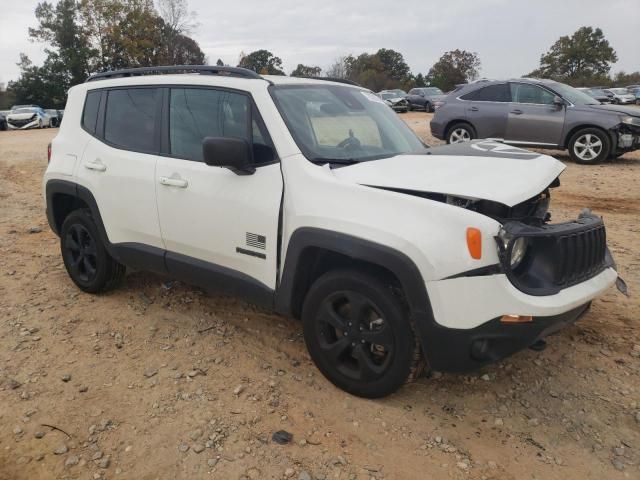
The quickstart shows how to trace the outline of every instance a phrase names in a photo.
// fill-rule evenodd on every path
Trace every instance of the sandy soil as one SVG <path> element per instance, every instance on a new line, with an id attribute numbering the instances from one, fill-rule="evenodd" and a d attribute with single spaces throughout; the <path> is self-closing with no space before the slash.
<path id="1" fill-rule="evenodd" d="M 273 315 L 234 298 L 213 295 L 146 273 L 129 273 L 120 289 L 99 297 L 81 293 L 68 279 L 59 254 L 58 240 L 46 224 L 40 182 L 46 166 L 46 146 L 56 130 L 0 133 L 0 480 L 53 478 L 194 479 L 477 479 L 640 479 L 640 334 L 638 330 L 640 275 L 640 154 L 627 155 L 615 162 L 593 167 L 574 165 L 562 152 L 552 152 L 568 164 L 560 188 L 554 192 L 553 210 L 556 219 L 577 215 L 583 207 L 591 207 L 607 221 L 609 242 L 633 297 L 625 298 L 612 288 L 580 322 L 550 339 L 545 352 L 526 351 L 471 375 L 438 374 L 420 379 L 386 400 L 368 401 L 352 397 L 331 386 L 309 361 L 298 321 Z M 426 113 L 413 113 L 401 116 L 429 142 Z M 293 443 L 279 446 L 270 439 L 278 429 L 293 433 Z"/>

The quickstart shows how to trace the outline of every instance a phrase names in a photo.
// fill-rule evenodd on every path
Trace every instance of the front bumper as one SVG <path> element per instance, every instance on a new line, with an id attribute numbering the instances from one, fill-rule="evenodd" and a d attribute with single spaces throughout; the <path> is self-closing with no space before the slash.
<path id="1" fill-rule="evenodd" d="M 430 368 L 438 371 L 457 372 L 464 372 L 473 370 L 508 357 L 533 345 L 540 340 L 577 321 L 589 309 L 590 301 L 560 314 L 548 316 L 535 316 L 532 322 L 528 323 L 504 325 L 498 317 L 475 328 L 466 330 L 440 327 L 433 328 L 430 334 L 430 338 L 426 340 L 425 351 Z"/>
<path id="2" fill-rule="evenodd" d="M 434 116 L 430 123 L 430 127 L 431 135 L 436 138 L 441 140 L 445 140 L 445 136 L 444 125 L 437 121 L 436 122 L 436 117 Z"/>
<path id="3" fill-rule="evenodd" d="M 9 130 L 10 129 L 16 130 L 21 129 L 39 128 L 39 124 L 38 119 L 33 120 L 27 123 L 21 122 L 16 122 L 15 124 L 10 121 L 7 122 Z"/>

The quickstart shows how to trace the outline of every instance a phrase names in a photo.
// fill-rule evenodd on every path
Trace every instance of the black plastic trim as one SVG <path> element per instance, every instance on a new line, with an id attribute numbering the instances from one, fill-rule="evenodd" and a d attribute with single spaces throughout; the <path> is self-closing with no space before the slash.
<path id="1" fill-rule="evenodd" d="M 169 275 L 179 280 L 207 289 L 212 289 L 246 299 L 252 303 L 272 309 L 274 304 L 274 291 L 254 278 L 240 272 L 184 255 L 167 251 L 165 255 L 165 261 Z"/>
<path id="2" fill-rule="evenodd" d="M 154 74 L 183 73 L 191 73 L 196 72 L 201 74 L 210 75 L 230 76 L 251 79 L 257 79 L 266 80 L 257 73 L 251 70 L 239 67 L 221 66 L 193 65 L 172 65 L 170 66 L 160 66 L 133 68 L 102 72 L 89 76 L 86 82 L 108 79 L 126 77 Z"/>
<path id="3" fill-rule="evenodd" d="M 466 271 L 446 277 L 444 280 L 459 278 L 468 277 L 489 276 L 504 273 L 502 268 L 500 264 L 494 264 Z"/>
<path id="4" fill-rule="evenodd" d="M 246 249 L 240 247 L 236 247 L 236 252 L 242 254 L 262 259 L 266 259 L 266 254 L 259 252 L 257 252 Z"/>

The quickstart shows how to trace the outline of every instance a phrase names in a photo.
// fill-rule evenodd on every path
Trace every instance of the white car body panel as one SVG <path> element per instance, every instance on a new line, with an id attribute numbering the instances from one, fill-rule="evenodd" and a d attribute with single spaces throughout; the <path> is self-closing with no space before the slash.
<path id="1" fill-rule="evenodd" d="M 516 289 L 503 274 L 449 279 L 453 275 L 500 263 L 494 238 L 502 225 L 498 221 L 467 209 L 384 188 L 452 195 L 472 199 L 487 199 L 512 207 L 544 191 L 563 170 L 565 165 L 546 155 L 524 159 L 501 153 L 502 144 L 490 142 L 491 156 L 405 155 L 338 168 L 312 164 L 303 156 L 275 105 L 264 80 L 221 76 L 184 74 L 120 78 L 90 82 L 70 88 L 63 126 L 52 143 L 52 158 L 44 179 L 70 179 L 90 190 L 96 198 L 110 243 L 139 243 L 175 252 L 228 268 L 254 278 L 273 290 L 287 265 L 277 265 L 277 257 L 285 261 L 291 236 L 299 229 L 311 227 L 353 236 L 397 250 L 410 258 L 417 267 L 430 296 L 436 322 L 457 329 L 470 329 L 502 314 L 549 315 L 568 311 L 594 298 L 616 280 L 615 270 L 609 269 L 587 281 L 548 296 L 530 296 Z M 79 128 L 86 91 L 95 88 L 169 84 L 235 88 L 250 93 L 263 119 L 281 163 L 260 167 L 255 175 L 239 176 L 228 170 L 195 162 L 115 149 Z M 235 248 L 243 245 L 247 231 L 266 236 L 266 260 L 237 254 Z M 465 230 L 472 226 L 482 232 L 482 257 L 476 261 L 468 252 Z M 264 77 L 275 83 L 326 83 L 319 81 L 282 77 Z M 161 177 L 187 180 L 188 188 L 182 189 L 160 184 Z M 281 200 L 282 204 L 282 231 L 278 231 Z M 277 235 L 281 234 L 281 252 L 277 252 Z M 105 166 L 104 170 L 86 168 L 90 166 Z"/>
<path id="2" fill-rule="evenodd" d="M 608 268 L 593 278 L 563 290 L 554 295 L 536 296 L 526 294 L 514 287 L 504 274 L 487 276 L 462 277 L 430 282 L 426 282 L 427 289 L 434 315 L 440 325 L 451 328 L 471 329 L 502 315 L 514 315 L 551 316 L 560 314 L 584 304 L 603 293 L 615 283 L 618 274 L 613 268 Z"/>
<path id="3" fill-rule="evenodd" d="M 413 191 L 438 193 L 459 196 L 467 198 L 492 200 L 508 206 L 513 206 L 535 196 L 549 186 L 565 168 L 562 163 L 544 154 L 535 159 L 519 160 L 511 158 L 501 158 L 496 153 L 496 157 L 418 155 L 407 155 L 357 164 L 335 170 L 335 175 L 339 178 L 365 185 L 384 187 Z M 529 180 L 525 183 L 521 182 L 522 177 Z M 508 147 L 511 152 L 514 147 Z"/>

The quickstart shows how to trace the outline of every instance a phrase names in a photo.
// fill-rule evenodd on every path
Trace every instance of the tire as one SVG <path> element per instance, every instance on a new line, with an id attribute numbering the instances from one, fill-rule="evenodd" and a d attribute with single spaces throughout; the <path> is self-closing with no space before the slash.
<path id="1" fill-rule="evenodd" d="M 101 239 L 96 225 L 88 209 L 78 209 L 69 214 L 63 223 L 61 230 L 60 241 L 62 255 L 66 270 L 74 283 L 82 290 L 88 293 L 99 293 L 113 288 L 124 276 L 126 268 L 109 255 Z"/>
<path id="2" fill-rule="evenodd" d="M 408 112 L 411 112 L 413 108 L 412 109 L 412 105 L 409 101 L 407 109 Z"/>
<path id="3" fill-rule="evenodd" d="M 607 159 L 610 155 L 611 145 L 610 139 L 606 133 L 596 128 L 585 128 L 575 133 L 570 139 L 568 145 L 569 156 L 577 163 L 582 164 L 597 164 Z"/>
<path id="4" fill-rule="evenodd" d="M 387 284 L 375 276 L 365 274 L 355 270 L 335 270 L 322 275 L 311 287 L 304 301 L 302 312 L 304 338 L 311 357 L 324 376 L 333 384 L 351 394 L 367 398 L 380 398 L 395 392 L 404 384 L 416 378 L 421 372 L 424 365 L 415 333 L 403 303 Z M 360 306 L 352 317 L 351 310 L 353 305 Z"/>
<path id="5" fill-rule="evenodd" d="M 464 142 L 472 140 L 477 137 L 475 131 L 472 126 L 467 123 L 463 122 L 459 122 L 454 124 L 447 130 L 446 141 L 447 144 L 451 144 Z"/>

